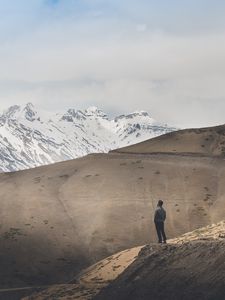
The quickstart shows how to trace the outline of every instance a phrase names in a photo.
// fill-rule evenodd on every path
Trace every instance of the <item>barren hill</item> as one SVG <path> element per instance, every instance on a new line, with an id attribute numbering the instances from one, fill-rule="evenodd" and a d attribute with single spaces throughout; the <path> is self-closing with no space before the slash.
<path id="1" fill-rule="evenodd" d="M 148 245 L 125 250 L 101 261 L 82 272 L 75 280 L 63 285 L 55 285 L 48 288 L 41 292 L 33 294 L 25 300 L 67 299 L 86 300 L 117 299 L 121 300 L 130 299 L 138 300 L 161 299 L 177 300 L 182 299 L 197 299 L 201 300 L 206 299 L 224 299 L 225 289 L 224 285 L 225 275 L 224 268 L 225 222 L 220 223 L 205 227 L 186 234 L 174 239 L 169 240 L 167 245 L 160 245 L 152 243 Z"/>
<path id="2" fill-rule="evenodd" d="M 225 162 L 222 156 L 201 156 L 198 152 L 187 155 L 163 153 L 163 147 L 160 154 L 149 154 L 142 151 L 129 153 L 116 153 L 91 155 L 78 159 L 19 172 L 0 174 L 0 199 L 1 203 L 0 218 L 1 222 L 0 233 L 0 255 L 2 270 L 0 277 L 1 288 L 33 286 L 67 282 L 84 268 L 110 255 L 122 250 L 151 242 L 156 240 L 155 231 L 152 218 L 157 200 L 161 198 L 165 201 L 168 217 L 166 225 L 167 234 L 171 238 L 194 229 L 222 220 L 225 214 L 224 198 L 225 192 Z M 201 145 L 205 130 L 202 134 L 193 133 L 194 139 L 189 138 L 190 143 Z M 171 149 L 175 139 L 169 135 L 161 137 L 162 141 L 166 139 L 169 146 L 171 137 Z M 223 130 L 219 134 L 214 127 L 215 140 L 224 139 Z M 146 141 L 146 148 L 156 140 L 160 142 L 158 138 L 150 142 Z M 140 145 L 144 150 L 144 144 Z"/>
<path id="3" fill-rule="evenodd" d="M 189 129 L 172 132 L 168 134 L 143 142 L 127 147 L 122 148 L 112 151 L 118 153 L 142 153 L 146 154 L 153 153 L 159 153 L 182 154 L 204 155 L 221 156 L 225 156 L 225 124 L 220 126 L 197 129 Z"/>
<path id="4" fill-rule="evenodd" d="M 188 300 L 192 300 L 196 299 L 203 300 L 221 300 L 225 299 L 225 271 L 224 266 L 225 256 L 224 249 L 225 245 L 224 234 L 224 221 L 216 226 L 211 227 L 214 235 L 210 233 L 211 228 L 203 229 L 199 237 L 192 240 L 191 234 L 188 241 L 187 235 L 184 243 L 173 243 L 161 247 L 157 245 L 149 245 L 142 249 L 137 259 L 110 285 L 103 290 L 93 299 L 100 300 L 104 299 L 111 300 L 117 299 L 120 300 L 137 300 L 141 299 L 146 300 L 152 299 L 157 300 L 177 300 L 181 299 Z M 216 234 L 217 228 L 220 233 Z M 221 234 L 221 226 L 223 234 Z"/>

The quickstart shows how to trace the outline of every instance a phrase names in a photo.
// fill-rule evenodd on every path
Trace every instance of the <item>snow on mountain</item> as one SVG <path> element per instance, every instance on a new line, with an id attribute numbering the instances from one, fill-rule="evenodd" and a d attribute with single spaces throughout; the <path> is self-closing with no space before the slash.
<path id="1" fill-rule="evenodd" d="M 104 112 L 95 107 L 90 107 L 83 111 L 73 109 L 69 109 L 64 113 L 53 114 L 37 110 L 30 102 L 23 107 L 16 105 L 10 107 L 0 115 L 0 172 L 14 171 L 70 159 L 80 157 L 90 153 L 104 152 L 136 143 L 176 130 L 176 128 L 169 127 L 158 123 L 149 116 L 147 112 L 142 111 L 116 117 L 115 119 L 110 120 Z"/>

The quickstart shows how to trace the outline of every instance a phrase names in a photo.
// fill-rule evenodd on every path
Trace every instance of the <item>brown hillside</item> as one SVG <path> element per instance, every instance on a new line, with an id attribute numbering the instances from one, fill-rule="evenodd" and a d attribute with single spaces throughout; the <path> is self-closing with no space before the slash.
<path id="1" fill-rule="evenodd" d="M 0 275 L 0 288 L 6 288 L 45 285 L 55 283 L 64 283 L 72 278 L 84 268 L 110 255 L 122 250 L 151 242 L 156 240 L 155 231 L 153 224 L 153 213 L 157 201 L 160 197 L 165 201 L 168 217 L 166 224 L 167 235 L 171 238 L 191 230 L 219 221 L 225 217 L 225 160 L 221 157 L 191 155 L 147 154 L 112 153 L 108 154 L 89 155 L 83 158 L 20 172 L 0 174 L 0 198 L 1 208 L 0 247 L 2 271 Z M 147 141 L 146 146 L 151 142 Z"/>
<path id="2" fill-rule="evenodd" d="M 119 300 L 147 300 L 151 299 L 158 300 L 178 300 L 182 299 L 187 300 L 192 300 L 196 299 L 203 300 L 221 300 L 225 299 L 225 272 L 224 265 L 225 257 L 224 246 L 225 248 L 224 221 L 217 225 L 200 230 L 198 238 L 191 238 L 199 233 L 190 234 L 188 242 L 188 235 L 186 235 L 183 243 L 176 243 L 165 245 L 149 245 L 141 250 L 137 259 L 111 284 L 91 299 L 101 300 L 105 299 L 110 300 L 118 299 Z"/>
<path id="3" fill-rule="evenodd" d="M 187 129 L 169 133 L 131 146 L 122 148 L 112 151 L 116 153 L 142 153 L 146 154 L 155 153 L 185 154 L 221 156 L 225 156 L 225 125 L 220 126 L 198 129 Z"/>
<path id="4" fill-rule="evenodd" d="M 175 239 L 169 240 L 167 245 L 150 244 L 145 246 L 128 249 L 105 259 L 85 270 L 73 281 L 68 284 L 58 285 L 54 285 L 38 293 L 35 293 L 23 300 L 72 299 L 80 300 L 103 299 L 133 299 L 137 300 L 142 299 L 186 299 L 190 300 L 195 299 L 223 299 L 225 290 L 224 285 L 225 273 L 223 269 L 224 254 L 225 222 L 220 222 L 219 224 L 211 225 L 194 231 L 181 236 Z"/>

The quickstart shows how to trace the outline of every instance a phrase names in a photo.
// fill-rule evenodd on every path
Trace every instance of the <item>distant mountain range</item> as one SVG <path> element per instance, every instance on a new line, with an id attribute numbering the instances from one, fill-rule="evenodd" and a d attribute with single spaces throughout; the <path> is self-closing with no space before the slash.
<path id="1" fill-rule="evenodd" d="M 130 145 L 176 130 L 176 128 L 161 124 L 152 119 L 147 112 L 142 111 L 116 117 L 111 119 L 101 110 L 95 107 L 90 107 L 85 110 L 68 109 L 65 113 L 53 113 L 37 110 L 31 102 L 23 106 L 14 105 L 10 107 L 0 115 L 0 172 L 15 171 L 80 157 L 90 153 L 96 153 L 107 152 L 114 149 Z"/>

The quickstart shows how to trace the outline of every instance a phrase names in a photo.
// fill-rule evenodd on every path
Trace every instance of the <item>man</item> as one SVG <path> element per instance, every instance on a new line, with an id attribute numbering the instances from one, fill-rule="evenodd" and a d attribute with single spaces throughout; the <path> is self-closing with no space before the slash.
<path id="1" fill-rule="evenodd" d="M 156 211 L 155 209 L 154 222 L 155 224 L 158 237 L 158 242 L 161 243 L 166 243 L 166 237 L 164 229 L 164 222 L 166 218 L 166 212 L 162 206 L 163 206 L 163 201 L 161 200 L 159 200 L 157 206 Z"/>

